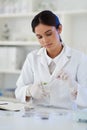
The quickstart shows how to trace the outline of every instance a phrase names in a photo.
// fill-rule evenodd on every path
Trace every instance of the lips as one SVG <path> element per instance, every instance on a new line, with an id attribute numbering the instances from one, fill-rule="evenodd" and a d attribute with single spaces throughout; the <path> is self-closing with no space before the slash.
<path id="1" fill-rule="evenodd" d="M 49 47 L 53 44 L 52 43 L 48 43 L 50 44 L 45 45 L 45 47 Z"/>

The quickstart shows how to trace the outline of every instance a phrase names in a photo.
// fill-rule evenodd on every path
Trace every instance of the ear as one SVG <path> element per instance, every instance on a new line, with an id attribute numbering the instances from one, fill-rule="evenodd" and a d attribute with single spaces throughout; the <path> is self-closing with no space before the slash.
<path id="1" fill-rule="evenodd" d="M 62 25 L 59 25 L 58 30 L 59 35 L 62 31 Z"/>

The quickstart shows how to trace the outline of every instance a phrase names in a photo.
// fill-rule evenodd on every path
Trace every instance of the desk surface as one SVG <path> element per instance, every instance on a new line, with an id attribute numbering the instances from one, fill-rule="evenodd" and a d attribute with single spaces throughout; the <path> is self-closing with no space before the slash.
<path id="1" fill-rule="evenodd" d="M 41 107 L 37 107 L 33 109 L 23 109 L 20 111 L 19 112 L 9 111 L 0 110 L 0 130 L 30 130 L 28 129 L 33 130 L 49 130 L 47 129 L 52 130 L 87 130 L 87 123 L 82 123 L 76 122 L 73 118 L 72 114 L 73 112 L 69 110 L 59 109 Z"/>
<path id="2" fill-rule="evenodd" d="M 16 112 L 2 111 L 1 109 L 0 114 L 0 130 L 30 130 L 28 129 L 33 130 L 49 130 L 47 129 L 52 130 L 87 130 L 87 123 L 79 123 L 72 119 L 72 117 L 70 113 L 63 113 L 63 115 L 61 114 L 53 113 L 49 114 L 49 116 L 47 115 L 43 116 L 43 112 L 41 116 L 41 113 L 35 113 L 37 114 L 33 113 L 36 115 L 32 115 L 32 112 L 28 113 L 29 112 L 19 111 L 21 112 Z M 46 112 L 45 114 L 47 114 Z"/>

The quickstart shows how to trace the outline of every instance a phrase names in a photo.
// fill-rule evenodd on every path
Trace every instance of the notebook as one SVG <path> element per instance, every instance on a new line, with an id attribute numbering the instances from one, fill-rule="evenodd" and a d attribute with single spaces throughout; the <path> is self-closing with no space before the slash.
<path id="1" fill-rule="evenodd" d="M 0 109 L 3 110 L 15 111 L 19 111 L 23 109 L 24 108 L 24 104 L 15 102 L 7 101 L 0 101 Z"/>

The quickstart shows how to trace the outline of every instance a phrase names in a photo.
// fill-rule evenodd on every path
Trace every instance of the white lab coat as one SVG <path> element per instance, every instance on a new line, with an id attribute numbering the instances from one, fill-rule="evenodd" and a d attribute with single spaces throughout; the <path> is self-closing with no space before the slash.
<path id="1" fill-rule="evenodd" d="M 17 82 L 17 87 L 15 91 L 16 98 L 17 98 L 24 102 L 25 101 L 26 91 L 27 87 L 31 84 L 36 84 L 42 82 L 49 82 L 55 79 L 56 75 L 57 76 L 61 69 L 62 69 L 69 73 L 77 83 L 78 85 L 77 91 L 78 91 L 77 97 L 75 101 L 76 103 L 77 104 L 83 107 L 87 107 L 87 70 L 87 58 L 85 55 L 78 51 L 70 48 L 68 46 L 64 45 L 65 50 L 64 53 L 60 59 L 59 59 L 55 69 L 52 75 L 50 75 L 46 59 L 44 53 L 45 48 L 41 48 L 38 52 L 38 50 L 33 51 L 30 53 L 28 55 L 23 66 L 21 73 Z M 67 83 L 60 81 L 53 83 L 56 85 L 53 85 L 51 90 L 49 104 L 52 105 L 64 107 L 70 107 L 71 101 L 68 92 L 66 88 L 67 88 Z M 41 103 L 43 104 L 44 103 L 41 99 Z M 58 89 L 61 88 L 61 90 Z M 39 102 L 37 101 L 36 101 L 37 103 Z M 46 102 L 46 99 L 45 100 Z"/>

